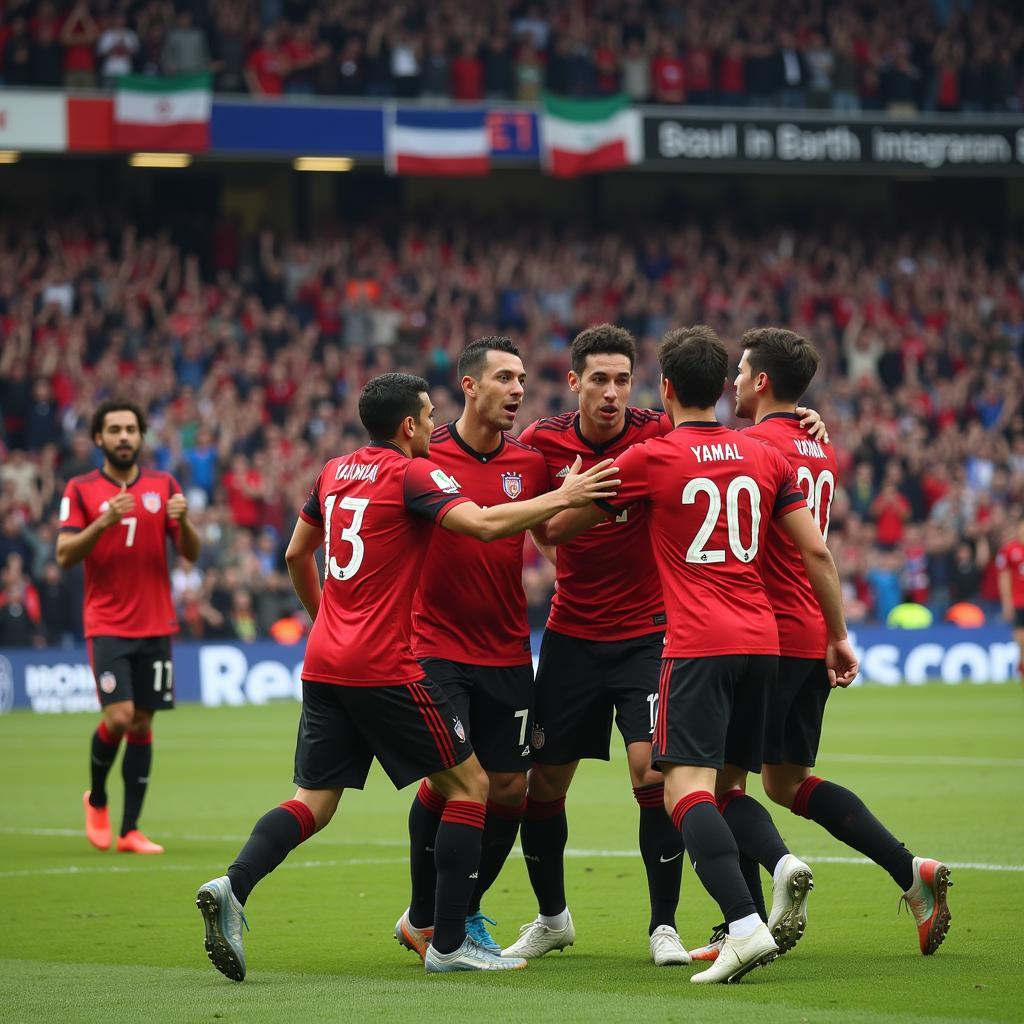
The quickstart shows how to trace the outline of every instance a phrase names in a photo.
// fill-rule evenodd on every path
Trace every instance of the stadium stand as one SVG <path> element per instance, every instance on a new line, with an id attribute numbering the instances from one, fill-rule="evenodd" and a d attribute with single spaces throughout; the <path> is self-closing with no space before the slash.
<path id="1" fill-rule="evenodd" d="M 122 391 L 124 379 L 150 415 L 149 459 L 181 479 L 206 542 L 199 565 L 177 564 L 172 584 L 185 636 L 255 639 L 298 610 L 281 556 L 298 506 L 324 461 L 361 443 L 354 400 L 366 378 L 393 368 L 408 368 L 431 381 L 439 422 L 457 413 L 453 364 L 462 345 L 481 334 L 508 333 L 522 346 L 531 380 L 517 427 L 569 407 L 565 378 L 568 342 L 581 326 L 606 319 L 625 325 L 641 340 L 633 404 L 658 405 L 657 339 L 670 325 L 707 321 L 733 345 L 748 326 L 780 322 L 812 337 L 824 356 L 818 381 L 808 397 L 830 424 L 845 484 L 832 506 L 830 538 L 843 574 L 850 621 L 882 621 L 904 598 L 929 606 L 940 620 L 950 605 L 969 601 L 998 616 L 994 556 L 1024 505 L 1024 249 L 1009 241 L 998 253 L 973 246 L 957 234 L 802 229 L 637 225 L 630 234 L 559 232 L 540 223 L 507 231 L 409 220 L 396 235 L 372 222 L 303 242 L 266 233 L 193 253 L 177 247 L 167 233 L 151 236 L 95 219 L 0 229 L 0 645 L 59 643 L 80 635 L 80 582 L 53 564 L 57 508 L 65 480 L 95 467 L 87 419 L 98 400 Z M 552 580 L 548 564 L 533 555 L 526 580 L 537 625 L 543 620 Z"/>
<path id="2" fill-rule="evenodd" d="M 717 4 L 704 0 L 683 5 L 663 0 L 595 0 L 589 3 L 519 2 L 370 3 L 365 0 L 214 0 L 208 3 L 115 3 L 110 0 L 7 0 L 0 4 L 0 86 L 106 87 L 124 73 L 167 74 L 211 72 L 219 92 L 453 99 L 538 99 L 542 91 L 581 97 L 627 93 L 634 101 L 852 110 L 1020 111 L 1024 37 L 1011 0 L 966 5 L 918 0 L 894 5 L 877 0 L 809 5 L 781 0 Z"/>

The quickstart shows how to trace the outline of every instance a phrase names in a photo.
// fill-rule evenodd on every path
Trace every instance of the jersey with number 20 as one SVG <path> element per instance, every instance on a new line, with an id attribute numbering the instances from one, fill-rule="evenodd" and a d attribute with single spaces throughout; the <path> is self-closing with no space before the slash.
<path id="1" fill-rule="evenodd" d="M 761 442 L 712 422 L 685 422 L 665 436 L 639 444 L 616 458 L 622 483 L 614 500 L 600 503 L 611 515 L 637 504 L 647 504 L 652 547 L 666 603 L 668 623 L 664 657 L 690 658 L 732 654 L 779 654 L 778 633 L 761 572 L 768 522 L 806 504 L 793 472 L 779 452 Z"/>

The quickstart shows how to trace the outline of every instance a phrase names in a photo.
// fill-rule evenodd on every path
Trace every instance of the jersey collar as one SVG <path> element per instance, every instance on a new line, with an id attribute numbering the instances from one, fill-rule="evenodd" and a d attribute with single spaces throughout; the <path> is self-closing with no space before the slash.
<path id="1" fill-rule="evenodd" d="M 676 425 L 675 429 L 684 428 L 696 428 L 713 429 L 720 428 L 724 425 L 716 421 L 684 421 Z"/>
<path id="2" fill-rule="evenodd" d="M 98 471 L 102 477 L 114 486 L 121 487 L 123 482 L 114 478 L 105 472 L 102 466 Z M 136 466 L 137 472 L 136 478 L 129 483 L 125 484 L 126 488 L 131 488 L 141 480 L 142 472 L 140 467 Z"/>
<path id="3" fill-rule="evenodd" d="M 758 422 L 763 422 L 770 419 L 777 418 L 798 421 L 802 418 L 797 413 L 793 412 L 774 412 L 765 415 Z"/>
<path id="4" fill-rule="evenodd" d="M 626 408 L 623 429 L 612 438 L 605 442 L 597 444 L 593 443 L 583 435 L 580 425 L 581 416 L 577 410 L 573 420 L 574 430 L 579 441 L 596 454 L 601 454 L 624 438 L 631 425 L 631 407 Z"/>
<path id="5" fill-rule="evenodd" d="M 407 458 L 409 457 L 405 451 L 400 447 L 392 442 L 388 441 L 370 441 L 365 447 L 377 449 L 389 449 Z"/>
<path id="6" fill-rule="evenodd" d="M 473 458 L 482 463 L 488 463 L 498 456 L 502 451 L 505 445 L 505 433 L 501 432 L 501 439 L 498 446 L 494 450 L 484 453 L 479 452 L 469 445 L 458 432 L 455 421 L 449 421 L 447 426 L 450 436 L 461 449 Z"/>

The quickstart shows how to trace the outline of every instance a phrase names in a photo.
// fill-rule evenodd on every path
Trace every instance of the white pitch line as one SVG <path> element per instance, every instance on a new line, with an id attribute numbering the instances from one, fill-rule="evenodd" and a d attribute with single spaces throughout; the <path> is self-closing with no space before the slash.
<path id="1" fill-rule="evenodd" d="M 196 872 L 195 865 L 147 862 L 145 867 L 133 867 L 122 865 L 69 866 L 0 871 L 0 879 L 41 876 L 60 876 L 84 874 L 140 874 L 152 872 Z M 375 857 L 283 862 L 283 867 L 304 869 L 346 866 L 378 866 L 404 864 L 408 859 L 404 857 L 373 858 Z M 638 850 L 618 850 L 567 848 L 564 855 L 568 859 L 635 859 L 639 857 Z M 1024 872 L 1024 865 L 1004 865 L 979 862 L 944 861 L 952 869 L 1018 873 Z M 874 864 L 868 858 L 803 854 L 809 863 L 861 866 L 869 866 Z M 28 830 L 2 829 L 4 834 L 59 835 L 80 835 L 80 831 L 66 830 Z M 521 856 L 521 849 L 516 847 L 512 854 Z"/>

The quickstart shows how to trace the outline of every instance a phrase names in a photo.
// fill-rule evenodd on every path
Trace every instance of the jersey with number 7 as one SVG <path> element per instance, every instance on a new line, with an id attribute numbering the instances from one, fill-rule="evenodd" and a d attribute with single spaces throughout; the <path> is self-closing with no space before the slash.
<path id="1" fill-rule="evenodd" d="M 642 501 L 648 505 L 650 537 L 666 603 L 668 622 L 664 658 L 689 658 L 736 654 L 779 655 L 778 632 L 761 573 L 769 522 L 806 504 L 794 473 L 779 452 L 757 440 L 716 423 L 690 422 L 681 424 L 665 436 L 638 444 L 616 459 L 622 483 L 615 500 L 600 503 L 610 515 Z"/>
<path id="2" fill-rule="evenodd" d="M 134 497 L 134 507 L 119 522 L 106 529 L 85 560 L 84 629 L 85 637 L 110 636 L 124 638 L 166 636 L 177 632 L 178 626 L 171 598 L 166 539 L 177 542 L 179 524 L 167 516 L 167 500 L 182 490 L 170 473 L 143 468 L 126 492 Z M 70 479 L 60 505 L 60 530 L 80 532 L 105 513 L 110 500 L 121 492 L 122 484 L 99 470 Z"/>
<path id="3" fill-rule="evenodd" d="M 827 631 L 823 615 L 805 571 L 799 552 L 790 538 L 774 523 L 769 532 L 767 549 L 762 566 L 766 587 L 775 613 L 779 634 L 781 655 L 790 657 L 819 659 L 825 656 L 827 645 Z M 742 433 L 768 443 L 780 451 L 792 467 L 810 510 L 823 535 L 827 540 L 830 510 L 838 479 L 838 469 L 832 444 L 814 440 L 800 427 L 798 414 L 773 412 Z"/>

